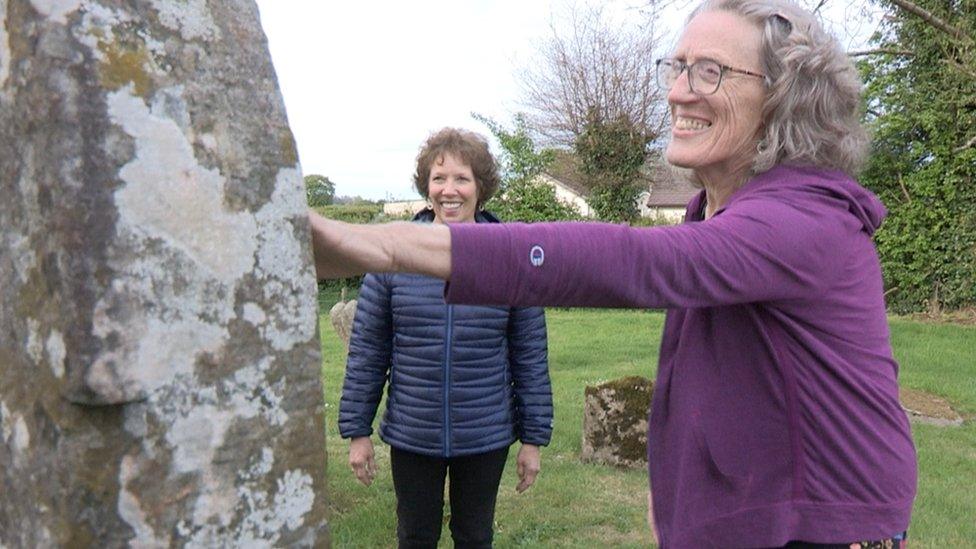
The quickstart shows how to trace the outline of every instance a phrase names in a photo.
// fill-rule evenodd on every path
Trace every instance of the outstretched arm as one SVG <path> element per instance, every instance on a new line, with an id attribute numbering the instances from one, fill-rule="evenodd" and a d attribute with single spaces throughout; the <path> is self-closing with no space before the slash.
<path id="1" fill-rule="evenodd" d="M 444 279 L 449 278 L 451 263 L 451 237 L 447 226 L 436 224 L 422 224 L 403 222 L 372 225 L 357 225 L 326 219 L 313 211 L 309 211 L 316 270 L 319 279 L 348 277 L 369 272 L 408 272 L 424 274 Z"/>

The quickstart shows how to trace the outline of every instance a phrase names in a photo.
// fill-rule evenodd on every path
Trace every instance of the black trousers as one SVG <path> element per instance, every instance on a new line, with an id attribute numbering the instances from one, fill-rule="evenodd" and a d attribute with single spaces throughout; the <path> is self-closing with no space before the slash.
<path id="1" fill-rule="evenodd" d="M 492 547 L 494 514 L 498 488 L 508 455 L 508 447 L 480 454 L 451 458 L 442 458 L 420 455 L 391 447 L 391 471 L 397 499 L 397 535 L 400 549 L 436 548 L 442 530 L 445 476 L 449 477 L 450 505 L 451 510 L 450 529 L 455 548 L 488 548 Z"/>

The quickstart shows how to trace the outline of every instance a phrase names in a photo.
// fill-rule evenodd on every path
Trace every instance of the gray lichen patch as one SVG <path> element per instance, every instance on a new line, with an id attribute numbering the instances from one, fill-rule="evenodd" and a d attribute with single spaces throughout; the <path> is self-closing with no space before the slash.
<path id="1" fill-rule="evenodd" d="M 0 400 L 0 442 L 7 444 L 12 432 L 11 413 L 4 402 Z"/>
<path id="2" fill-rule="evenodd" d="M 27 464 L 27 455 L 30 449 L 31 434 L 26 421 L 23 415 L 11 412 L 4 402 L 0 402 L 0 436 L 3 436 L 0 440 L 12 454 L 12 466 L 19 469 Z"/>
<path id="3" fill-rule="evenodd" d="M 271 200 L 255 215 L 259 225 L 256 273 L 262 280 L 264 302 L 270 317 L 268 321 L 260 326 L 263 335 L 276 351 L 288 351 L 296 345 L 313 337 L 317 321 L 315 308 L 303 307 L 303 303 L 315 302 L 317 289 L 314 278 L 309 270 L 310 260 L 308 249 L 301 244 L 298 232 L 305 225 L 294 220 L 306 218 L 306 205 L 304 195 L 304 184 L 298 167 L 279 170 Z M 301 315 L 285 314 L 289 311 L 298 311 Z"/>
<path id="4" fill-rule="evenodd" d="M 6 96 L 2 91 L 5 86 L 10 73 L 11 51 L 9 40 L 9 35 L 7 29 L 7 4 L 6 0 L 0 0 L 0 96 Z"/>
<path id="5" fill-rule="evenodd" d="M 161 549 L 170 546 L 171 541 L 165 532 L 157 532 L 150 522 L 150 518 L 143 508 L 143 504 L 138 493 L 129 489 L 130 483 L 140 478 L 145 472 L 140 469 L 138 458 L 131 456 L 124 456 L 119 466 L 119 484 L 120 488 L 117 506 L 118 514 L 133 531 L 135 541 L 139 547 Z"/>
<path id="6" fill-rule="evenodd" d="M 165 113 L 155 112 L 127 88 L 108 94 L 109 117 L 135 141 L 135 157 L 118 172 L 123 184 L 114 194 L 119 216 L 114 252 L 116 277 L 109 292 L 98 301 L 93 318 L 93 333 L 104 340 L 120 340 L 118 345 L 107 345 L 84 377 L 89 390 L 106 402 L 123 402 L 144 398 L 156 388 L 178 376 L 191 374 L 201 353 L 218 354 L 227 338 L 226 324 L 234 317 L 234 285 L 254 267 L 258 227 L 254 214 L 227 211 L 223 204 L 224 180 L 217 171 L 199 166 L 193 155 L 193 149 L 179 125 Z"/>
<path id="7" fill-rule="evenodd" d="M 158 15 L 160 23 L 171 30 L 178 31 L 185 41 L 201 40 L 208 41 L 220 39 L 220 31 L 213 19 L 207 6 L 206 0 L 183 0 L 179 1 L 167 0 L 152 0 L 152 4 Z"/>
<path id="8" fill-rule="evenodd" d="M 41 15 L 51 21 L 60 24 L 65 24 L 67 21 L 67 16 L 80 8 L 82 4 L 82 0 L 30 0 L 32 7 Z"/>
<path id="9" fill-rule="evenodd" d="M 67 352 L 63 336 L 57 329 L 53 329 L 46 340 L 47 361 L 53 372 L 56 378 L 63 378 L 65 374 L 65 363 L 67 356 Z"/>
<path id="10" fill-rule="evenodd" d="M 109 94 L 109 115 L 115 123 L 136 140 L 136 157 L 121 169 L 119 175 L 126 184 L 116 192 L 116 200 L 121 216 L 121 221 L 142 238 L 158 238 L 187 254 L 193 261 L 222 282 L 230 284 L 253 266 L 254 241 L 256 226 L 253 216 L 240 212 L 227 212 L 223 206 L 224 179 L 217 171 L 200 166 L 193 155 L 192 146 L 173 119 L 151 111 L 143 101 L 123 90 Z"/>
<path id="11" fill-rule="evenodd" d="M 224 546 L 233 539 L 233 546 L 275 546 L 284 531 L 299 529 L 314 506 L 315 496 L 311 474 L 298 468 L 275 470 L 275 440 L 251 440 L 247 435 L 264 424 L 282 428 L 290 418 L 283 408 L 284 377 L 274 382 L 268 378 L 274 367 L 273 359 L 264 359 L 242 367 L 218 388 L 186 383 L 173 385 L 152 395 L 145 405 L 148 423 L 164 430 L 164 445 L 147 445 L 138 456 L 128 457 L 120 471 L 119 513 L 137 534 L 134 541 L 147 546 L 169 546 L 169 535 L 155 526 L 147 509 L 153 505 L 146 497 L 154 491 L 152 485 L 139 484 L 152 465 L 145 457 L 168 452 L 167 469 L 155 472 L 160 483 L 186 483 L 188 495 L 180 503 L 185 509 L 177 531 L 183 543 L 196 547 Z M 243 461 L 250 465 L 231 475 L 225 465 L 228 461 Z M 126 424 L 140 433 L 144 430 L 143 421 L 130 418 Z"/>
<path id="12" fill-rule="evenodd" d="M 316 320 L 314 308 L 315 284 L 310 272 L 308 252 L 299 239 L 297 219 L 304 219 L 305 207 L 301 176 L 298 168 L 280 168 L 272 196 L 256 213 L 228 210 L 224 197 L 225 180 L 217 170 L 203 167 L 196 160 L 179 111 L 178 90 L 159 90 L 172 100 L 154 102 L 151 107 L 129 92 L 131 86 L 109 94 L 109 116 L 135 141 L 135 157 L 118 172 L 124 184 L 114 194 L 119 214 L 117 256 L 129 258 L 114 264 L 117 275 L 111 291 L 99 301 L 94 314 L 94 333 L 107 341 L 115 334 L 128 333 L 120 345 L 107 345 L 84 377 L 89 390 L 108 403 L 138 400 L 178 376 L 189 376 L 202 355 L 219 356 L 228 336 L 227 325 L 236 318 L 236 288 L 244 279 L 259 278 L 264 317 L 256 326 L 272 349 L 283 352 L 314 337 Z M 249 320 L 260 318 L 249 306 Z"/>

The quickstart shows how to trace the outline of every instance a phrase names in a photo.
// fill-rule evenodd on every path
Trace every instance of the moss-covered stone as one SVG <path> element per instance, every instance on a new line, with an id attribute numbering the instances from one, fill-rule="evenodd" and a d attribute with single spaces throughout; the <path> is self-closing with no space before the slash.
<path id="1" fill-rule="evenodd" d="M 279 141 L 281 152 L 281 160 L 286 165 L 290 165 L 297 164 L 299 159 L 298 156 L 297 147 L 293 136 L 290 130 L 285 130 L 279 136 Z"/>
<path id="2" fill-rule="evenodd" d="M 99 72 L 102 86 L 106 89 L 114 91 L 131 83 L 136 94 L 141 97 L 149 97 L 153 89 L 153 82 L 147 68 L 151 62 L 149 54 L 144 46 L 124 47 L 116 43 L 99 40 L 98 47 L 106 59 L 101 63 Z"/>
<path id="3" fill-rule="evenodd" d="M 581 460 L 623 467 L 638 467 L 646 464 L 646 443 L 647 415 L 653 390 L 653 383 L 644 377 L 632 376 L 606 382 L 597 386 L 589 386 L 585 388 L 584 422 Z"/>

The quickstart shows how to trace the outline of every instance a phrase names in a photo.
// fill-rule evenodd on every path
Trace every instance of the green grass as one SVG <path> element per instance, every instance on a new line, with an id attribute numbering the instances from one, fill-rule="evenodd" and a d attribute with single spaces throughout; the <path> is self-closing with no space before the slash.
<path id="1" fill-rule="evenodd" d="M 646 470 L 629 471 L 579 463 L 584 387 L 627 375 L 654 376 L 663 315 L 656 312 L 561 309 L 547 310 L 550 344 L 550 366 L 555 402 L 555 423 L 552 444 L 543 450 L 542 472 L 534 487 L 522 495 L 516 494 L 515 457 L 518 445 L 513 446 L 500 490 L 496 515 L 495 547 L 651 547 L 644 517 L 647 479 Z M 901 364 L 901 384 L 944 396 L 969 420 L 956 429 L 913 424 L 920 464 L 919 493 L 910 532 L 913 547 L 967 547 L 976 539 L 976 450 L 976 398 L 976 327 L 926 324 L 896 317 L 891 320 L 894 350 Z M 337 407 L 344 368 L 344 350 L 324 315 L 322 326 L 327 419 L 328 475 L 333 543 L 335 547 L 395 547 L 395 500 L 390 476 L 388 448 L 374 436 L 380 472 L 370 488 L 357 483 L 347 465 L 348 444 L 337 435 Z M 451 547 L 446 512 L 441 547 Z"/>
<path id="2" fill-rule="evenodd" d="M 913 423 L 913 431 L 919 458 L 919 486 L 910 533 L 913 547 L 973 547 L 976 542 L 976 420 L 976 326 L 967 326 L 924 323 L 902 318 L 892 318 L 891 323 L 894 352 L 901 365 L 900 382 L 903 386 L 926 391 L 946 398 L 967 420 L 961 428 L 947 428 Z"/>

